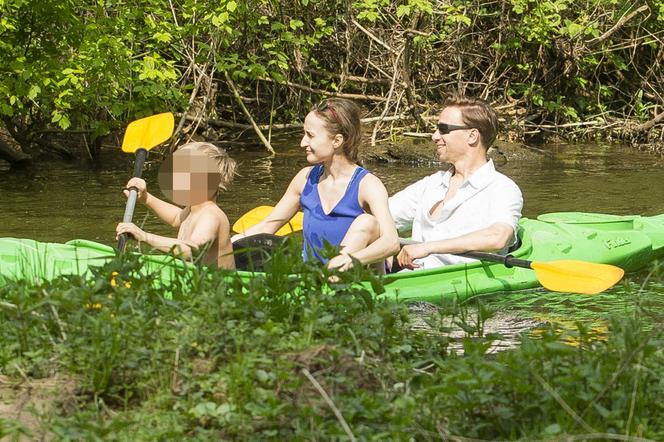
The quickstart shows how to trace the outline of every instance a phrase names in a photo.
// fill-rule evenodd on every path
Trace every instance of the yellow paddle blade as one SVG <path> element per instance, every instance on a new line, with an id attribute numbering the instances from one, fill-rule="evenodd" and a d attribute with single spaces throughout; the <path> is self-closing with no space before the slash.
<path id="1" fill-rule="evenodd" d="M 586 294 L 597 294 L 613 286 L 623 278 L 624 270 L 618 267 L 612 265 L 573 260 L 560 260 L 545 263 L 539 262 L 532 262 L 531 267 L 536 273 L 538 279 L 542 286 L 552 291 L 577 293 Z"/>
<path id="2" fill-rule="evenodd" d="M 232 230 L 237 233 L 242 233 L 247 229 L 257 224 L 267 217 L 274 208 L 271 206 L 258 206 L 241 216 L 232 226 Z M 283 236 L 297 231 L 302 230 L 303 218 L 303 212 L 297 212 L 288 222 L 278 230 L 275 234 L 279 236 Z"/>
<path id="3" fill-rule="evenodd" d="M 134 153 L 137 149 L 142 148 L 148 150 L 162 143 L 170 138 L 173 132 L 174 126 L 174 118 L 172 113 L 167 112 L 133 121 L 128 125 L 123 138 L 122 151 L 128 153 Z"/>

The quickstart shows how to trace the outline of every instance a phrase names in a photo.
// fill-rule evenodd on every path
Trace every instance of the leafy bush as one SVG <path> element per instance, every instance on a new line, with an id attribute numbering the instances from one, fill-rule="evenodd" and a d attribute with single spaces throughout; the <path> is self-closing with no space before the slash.
<path id="1" fill-rule="evenodd" d="M 410 327 L 411 315 L 406 307 L 374 300 L 365 288 L 354 283 L 359 278 L 373 278 L 377 290 L 381 280 L 361 269 L 341 275 L 300 260 L 294 244 L 269 265 L 272 272 L 245 280 L 232 273 L 204 269 L 169 288 L 172 300 L 163 298 L 164 288 L 155 289 L 151 280 L 136 277 L 140 262 L 112 262 L 90 279 L 64 278 L 39 288 L 16 282 L 0 289 L 0 371 L 11 377 L 48 377 L 57 373 L 77 378 L 77 404 L 62 408 L 56 416 L 42 418 L 51 434 L 64 439 L 156 440 L 165 439 L 311 440 L 355 438 L 365 440 L 435 440 L 460 436 L 487 439 L 537 439 L 566 436 L 610 439 L 615 435 L 660 439 L 664 436 L 664 408 L 659 400 L 664 393 L 661 327 L 649 327 L 643 307 L 631 316 L 611 320 L 607 340 L 597 340 L 582 322 L 574 332 L 549 325 L 537 338 L 524 336 L 520 347 L 493 356 L 486 354 L 493 338 L 482 335 L 466 305 L 450 304 L 429 317 L 429 331 L 416 331 Z M 466 330 L 462 353 L 450 348 L 450 316 Z M 6 422 L 6 434 L 21 427 Z M 572 334 L 576 347 L 564 342 Z"/>

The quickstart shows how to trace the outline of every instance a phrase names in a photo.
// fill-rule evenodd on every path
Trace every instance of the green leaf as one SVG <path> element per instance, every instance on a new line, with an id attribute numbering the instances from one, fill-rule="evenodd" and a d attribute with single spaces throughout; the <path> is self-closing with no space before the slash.
<path id="1" fill-rule="evenodd" d="M 61 119 L 59 120 L 58 124 L 62 130 L 64 130 L 68 129 L 71 125 L 70 121 L 68 117 L 68 116 L 63 114 Z"/>
<path id="2" fill-rule="evenodd" d="M 158 32 L 153 35 L 153 39 L 154 39 L 159 42 L 168 43 L 173 39 L 172 35 L 170 33 L 164 32 Z"/>
<path id="3" fill-rule="evenodd" d="M 556 423 L 548 426 L 543 430 L 545 434 L 550 435 L 556 435 L 561 433 L 562 429 L 560 425 Z"/>
<path id="4" fill-rule="evenodd" d="M 405 4 L 402 4 L 397 7 L 397 17 L 401 18 L 401 17 L 410 15 L 411 10 L 410 6 Z"/>
<path id="5" fill-rule="evenodd" d="M 27 96 L 30 100 L 34 100 L 39 94 L 41 92 L 41 88 L 39 86 L 35 85 L 33 85 L 30 89 Z"/>
<path id="6" fill-rule="evenodd" d="M 4 114 L 2 115 L 10 116 L 10 117 L 14 115 L 14 109 L 10 106 L 4 103 L 0 103 L 0 113 Z"/>
<path id="7" fill-rule="evenodd" d="M 291 19 L 289 23 L 289 26 L 292 30 L 296 30 L 301 28 L 305 25 L 304 24 L 301 20 L 294 19 Z"/>

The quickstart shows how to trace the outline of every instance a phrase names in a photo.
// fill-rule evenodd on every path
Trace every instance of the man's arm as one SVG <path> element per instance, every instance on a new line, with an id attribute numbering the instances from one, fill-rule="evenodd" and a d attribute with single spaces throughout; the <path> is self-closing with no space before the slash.
<path id="1" fill-rule="evenodd" d="M 404 189 L 398 192 L 389 198 L 389 209 L 396 226 L 397 230 L 406 230 L 411 229 L 419 207 L 422 202 L 422 196 L 425 191 L 427 183 L 427 177 L 410 185 Z"/>
<path id="2" fill-rule="evenodd" d="M 412 269 L 420 267 L 413 260 L 425 257 L 432 254 L 457 254 L 470 251 L 496 251 L 504 248 L 511 244 L 514 240 L 514 228 L 509 224 L 501 222 L 497 222 L 488 227 L 453 238 L 408 245 L 403 247 L 397 258 L 401 267 Z"/>

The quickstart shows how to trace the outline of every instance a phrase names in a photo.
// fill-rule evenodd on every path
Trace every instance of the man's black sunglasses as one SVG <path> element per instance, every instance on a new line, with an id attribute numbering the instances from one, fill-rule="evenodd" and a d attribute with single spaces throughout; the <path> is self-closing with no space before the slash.
<path id="1" fill-rule="evenodd" d="M 471 127 L 463 125 L 453 125 L 445 123 L 437 123 L 437 129 L 440 133 L 441 134 L 447 134 L 451 132 L 451 131 L 465 129 L 471 129 Z"/>

